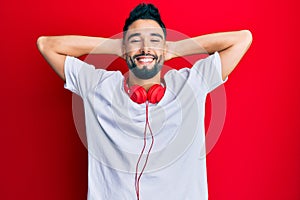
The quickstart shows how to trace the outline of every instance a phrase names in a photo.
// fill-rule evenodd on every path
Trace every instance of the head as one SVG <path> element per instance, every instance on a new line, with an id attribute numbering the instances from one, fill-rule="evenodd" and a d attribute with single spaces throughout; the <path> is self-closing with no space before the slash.
<path id="1" fill-rule="evenodd" d="M 129 17 L 126 21 L 123 30 L 123 52 L 128 66 L 130 70 L 137 78 L 142 79 L 149 79 L 155 76 L 160 72 L 164 62 L 164 58 L 166 50 L 166 31 L 165 26 L 161 19 L 157 8 L 151 4 L 140 4 L 132 10 Z"/>

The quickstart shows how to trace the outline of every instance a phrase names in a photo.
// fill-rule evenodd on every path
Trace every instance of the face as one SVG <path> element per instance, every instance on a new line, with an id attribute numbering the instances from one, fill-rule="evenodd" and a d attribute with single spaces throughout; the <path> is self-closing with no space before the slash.
<path id="1" fill-rule="evenodd" d="M 152 20 L 142 20 L 137 20 L 130 25 L 124 39 L 124 53 L 126 60 L 128 66 L 131 71 L 137 78 L 144 79 L 149 79 L 153 77 L 160 72 L 164 62 L 165 50 L 165 42 L 164 33 L 162 29 L 156 21 Z"/>

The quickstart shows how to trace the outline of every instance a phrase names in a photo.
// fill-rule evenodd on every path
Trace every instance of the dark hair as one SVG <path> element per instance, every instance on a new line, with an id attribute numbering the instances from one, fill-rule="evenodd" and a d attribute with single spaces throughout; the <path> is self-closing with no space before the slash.
<path id="1" fill-rule="evenodd" d="M 126 19 L 125 24 L 123 28 L 123 35 L 125 36 L 129 26 L 135 21 L 141 19 L 150 19 L 155 21 L 159 24 L 163 31 L 166 38 L 166 28 L 164 24 L 161 19 L 158 9 L 152 4 L 149 4 L 141 3 L 133 9 L 130 13 L 129 17 Z"/>

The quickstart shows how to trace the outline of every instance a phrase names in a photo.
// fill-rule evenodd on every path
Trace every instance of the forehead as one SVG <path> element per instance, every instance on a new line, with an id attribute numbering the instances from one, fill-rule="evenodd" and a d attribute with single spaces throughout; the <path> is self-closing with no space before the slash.
<path id="1" fill-rule="evenodd" d="M 141 35 L 146 34 L 157 33 L 162 35 L 163 37 L 164 35 L 164 33 L 162 29 L 159 24 L 155 21 L 150 19 L 141 19 L 134 21 L 128 28 L 127 33 L 127 37 L 134 33 L 140 33 Z"/>

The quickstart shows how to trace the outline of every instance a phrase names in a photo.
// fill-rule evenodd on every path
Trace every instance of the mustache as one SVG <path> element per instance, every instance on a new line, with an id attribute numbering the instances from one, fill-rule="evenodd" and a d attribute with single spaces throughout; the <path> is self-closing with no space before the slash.
<path id="1" fill-rule="evenodd" d="M 148 53 L 143 53 L 135 55 L 132 57 L 133 60 L 138 57 L 141 56 L 151 56 L 155 59 L 157 60 L 158 58 L 158 56 Z"/>

